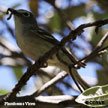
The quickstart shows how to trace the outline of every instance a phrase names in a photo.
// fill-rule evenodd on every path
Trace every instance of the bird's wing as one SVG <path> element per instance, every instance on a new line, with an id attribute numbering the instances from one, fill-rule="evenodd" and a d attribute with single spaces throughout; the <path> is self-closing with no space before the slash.
<path id="1" fill-rule="evenodd" d="M 38 29 L 33 29 L 30 31 L 35 34 L 36 36 L 38 36 L 46 41 L 50 42 L 51 44 L 53 44 L 53 45 L 58 45 L 59 44 L 59 41 L 55 39 L 50 33 L 46 32 L 45 30 L 39 28 Z M 74 63 L 74 64 L 78 62 L 78 59 L 71 52 L 69 53 L 69 51 L 64 47 L 61 48 L 62 51 L 72 61 L 72 63 Z M 79 64 L 80 64 L 80 63 Z M 82 64 L 82 63 L 81 63 Z M 82 65 L 81 65 L 82 66 Z"/>
<path id="2" fill-rule="evenodd" d="M 35 29 L 30 31 L 35 34 L 37 36 L 51 43 L 51 44 L 58 45 L 59 43 L 59 41 L 55 39 L 52 35 L 44 30 L 39 28 L 40 29 Z"/>

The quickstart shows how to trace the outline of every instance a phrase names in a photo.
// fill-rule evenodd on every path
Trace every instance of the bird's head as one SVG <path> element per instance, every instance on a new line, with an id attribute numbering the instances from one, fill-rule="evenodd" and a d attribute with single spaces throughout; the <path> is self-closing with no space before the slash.
<path id="1" fill-rule="evenodd" d="M 10 13 L 10 15 L 8 19 L 10 19 L 13 14 L 15 19 L 15 23 L 19 24 L 17 23 L 26 24 L 27 26 L 27 24 L 31 25 L 29 24 L 33 25 L 31 24 L 36 25 L 37 25 L 37 23 L 34 15 L 30 12 L 26 10 L 21 9 L 17 10 L 10 8 L 8 8 L 7 13 L 11 12 Z"/>

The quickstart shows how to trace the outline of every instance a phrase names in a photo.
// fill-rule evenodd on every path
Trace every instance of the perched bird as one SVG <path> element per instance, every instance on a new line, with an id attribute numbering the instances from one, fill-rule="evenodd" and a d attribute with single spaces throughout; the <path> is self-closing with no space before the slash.
<path id="1" fill-rule="evenodd" d="M 15 28 L 16 40 L 18 45 L 24 54 L 33 60 L 37 60 L 52 48 L 56 45 L 60 44 L 59 43 L 59 41 L 54 38 L 51 34 L 44 30 L 40 28 L 39 27 L 34 16 L 31 12 L 21 9 L 17 10 L 10 8 L 7 10 L 11 12 L 10 17 L 13 15 L 14 15 L 15 24 Z M 69 75 L 69 69 L 67 65 L 65 65 L 65 63 L 72 64 L 74 64 L 78 62 L 78 59 L 64 47 L 63 47 L 57 52 L 58 53 L 54 55 L 47 61 L 49 66 L 54 66 L 58 67 L 63 70 L 67 72 Z M 78 73 L 75 68 L 72 68 L 72 72 L 75 78 L 81 86 L 85 87 L 84 88 L 88 87 L 88 84 L 82 79 Z M 62 62 L 58 59 L 60 59 L 65 62 Z"/>

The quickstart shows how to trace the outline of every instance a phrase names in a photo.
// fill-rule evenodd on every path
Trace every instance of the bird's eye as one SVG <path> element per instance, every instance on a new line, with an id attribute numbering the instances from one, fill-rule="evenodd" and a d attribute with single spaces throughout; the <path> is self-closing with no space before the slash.
<path id="1" fill-rule="evenodd" d="M 31 14 L 26 12 L 22 14 L 26 17 L 29 17 L 30 15 Z"/>

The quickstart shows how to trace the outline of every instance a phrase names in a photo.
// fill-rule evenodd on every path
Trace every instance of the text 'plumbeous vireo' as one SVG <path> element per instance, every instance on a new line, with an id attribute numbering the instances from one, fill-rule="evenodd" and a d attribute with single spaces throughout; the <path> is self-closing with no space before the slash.
<path id="1" fill-rule="evenodd" d="M 52 48 L 56 45 L 60 44 L 59 43 L 52 35 L 42 29 L 38 27 L 38 25 L 34 16 L 31 12 L 25 10 L 19 9 L 20 10 L 15 10 L 11 8 L 9 8 L 8 11 L 11 12 L 11 16 L 13 13 L 15 22 L 15 28 L 16 40 L 18 44 L 18 45 L 24 54 L 33 60 L 37 60 Z M 72 64 L 76 63 L 77 59 L 76 60 L 74 56 L 67 51 L 65 47 L 63 47 L 59 50 L 59 54 L 61 58 L 65 61 L 70 64 Z M 47 61 L 49 66 L 56 66 L 62 69 L 68 73 L 69 73 L 69 69 L 66 65 L 59 61 L 56 55 L 56 53 L 54 56 Z M 83 79 L 82 81 L 82 79 L 79 75 L 75 68 L 72 68 L 72 72 L 77 81 L 84 87 L 84 86 L 88 86 L 87 85 Z M 69 58 L 68 56 L 69 54 Z M 71 58 L 70 56 L 71 54 Z"/>

